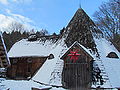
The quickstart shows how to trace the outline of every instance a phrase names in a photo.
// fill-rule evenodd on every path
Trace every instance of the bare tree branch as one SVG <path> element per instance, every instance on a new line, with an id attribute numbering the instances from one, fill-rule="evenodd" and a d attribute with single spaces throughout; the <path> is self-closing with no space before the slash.
<path id="1" fill-rule="evenodd" d="M 120 7 L 119 9 L 120 5 L 120 1 L 118 0 L 109 0 L 108 2 L 104 3 L 99 7 L 99 11 L 96 11 L 94 15 L 96 21 L 96 25 L 100 28 L 99 29 L 103 31 L 105 36 L 108 37 L 108 38 L 117 48 L 118 46 L 120 51 L 120 46 L 119 48 L 120 42 L 117 41 L 120 41 Z"/>

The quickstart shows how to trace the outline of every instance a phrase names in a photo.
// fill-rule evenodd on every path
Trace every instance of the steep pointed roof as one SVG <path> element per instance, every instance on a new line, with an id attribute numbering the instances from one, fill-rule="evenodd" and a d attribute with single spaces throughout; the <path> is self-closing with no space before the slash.
<path id="1" fill-rule="evenodd" d="M 65 38 L 65 43 L 66 43 L 68 47 L 71 46 L 74 42 L 75 41 L 79 41 L 77 42 L 83 45 L 83 46 L 89 49 L 90 49 L 95 53 L 97 53 L 97 50 L 96 45 L 94 41 L 93 37 L 97 37 L 97 38 L 102 36 L 102 32 L 101 32 L 90 18 L 82 8 L 79 8 L 76 12 L 75 14 L 69 23 L 65 30 L 63 34 L 65 35 L 63 35 Z"/>
<path id="2" fill-rule="evenodd" d="M 94 26 L 94 29 L 91 29 L 92 32 L 101 33 L 103 33 L 99 30 L 98 29 L 95 24 L 92 20 L 82 8 L 79 8 L 76 12 L 71 20 L 68 25 L 67 28 L 69 28 L 73 26 L 77 26 L 80 25 L 90 27 Z"/>
<path id="3" fill-rule="evenodd" d="M 80 20 L 84 19 L 83 16 L 86 17 L 87 16 L 88 18 L 88 16 L 82 8 L 79 8 L 76 12 L 73 17 L 69 23 L 67 27 L 69 27 L 69 26 L 73 24 L 71 23 L 74 23 L 78 21 L 79 23 L 79 19 Z"/>

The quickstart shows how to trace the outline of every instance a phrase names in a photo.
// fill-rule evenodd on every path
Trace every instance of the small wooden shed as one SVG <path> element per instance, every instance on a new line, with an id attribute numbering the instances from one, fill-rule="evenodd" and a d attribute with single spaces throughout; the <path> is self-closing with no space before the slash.
<path id="1" fill-rule="evenodd" d="M 50 48 L 52 44 L 48 44 L 50 43 L 50 41 L 42 42 L 39 40 L 34 41 L 30 41 L 27 39 L 23 39 L 19 41 L 14 44 L 8 53 L 10 59 L 11 65 L 7 70 L 7 77 L 11 79 L 22 79 L 20 80 L 28 79 L 32 78 L 36 73 L 42 66 L 48 57 L 49 60 L 50 59 L 55 57 L 51 54 L 50 55 L 51 48 Z"/>
<path id="2" fill-rule="evenodd" d="M 47 58 L 48 57 L 33 56 L 23 56 L 21 57 L 10 57 L 11 66 L 7 69 L 7 77 L 13 79 L 20 79 L 24 80 L 25 79 L 29 79 L 36 73 L 46 60 Z"/>
<path id="3" fill-rule="evenodd" d="M 78 43 L 79 42 L 75 42 L 63 55 L 61 58 L 63 61 L 64 59 L 64 66 L 62 74 L 62 83 L 65 88 L 70 88 L 70 89 L 72 88 L 74 90 L 74 89 L 76 90 L 80 89 L 79 90 L 81 89 L 90 88 L 91 84 L 91 73 L 93 58 L 92 56 L 86 48 Z"/>

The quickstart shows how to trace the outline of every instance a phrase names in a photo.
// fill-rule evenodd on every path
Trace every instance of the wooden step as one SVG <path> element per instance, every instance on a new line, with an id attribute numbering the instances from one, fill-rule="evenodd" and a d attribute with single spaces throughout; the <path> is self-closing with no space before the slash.
<path id="1" fill-rule="evenodd" d="M 1 45 L 3 48 L 3 44 L 0 43 L 0 47 Z"/>
<path id="2" fill-rule="evenodd" d="M 2 63 L 8 63 L 7 60 L 2 60 Z"/>
<path id="3" fill-rule="evenodd" d="M 0 52 L 1 51 L 5 52 L 5 49 L 4 48 L 0 48 Z"/>
<path id="4" fill-rule="evenodd" d="M 7 59 L 5 58 L 7 57 L 0 57 L 0 61 L 1 59 L 2 61 Z"/>
<path id="5" fill-rule="evenodd" d="M 0 61 L 3 62 L 1 63 L 6 62 L 8 61 L 5 59 Z"/>
<path id="6" fill-rule="evenodd" d="M 9 64 L 7 63 L 3 63 L 4 66 L 7 66 Z"/>
<path id="7" fill-rule="evenodd" d="M 3 66 L 6 67 L 9 65 L 7 64 L 5 65 Z"/>
<path id="8" fill-rule="evenodd" d="M 4 52 L 0 52 L 0 56 L 3 56 L 7 53 Z"/>
<path id="9" fill-rule="evenodd" d="M 0 43 L 2 43 L 2 40 L 0 38 Z"/>

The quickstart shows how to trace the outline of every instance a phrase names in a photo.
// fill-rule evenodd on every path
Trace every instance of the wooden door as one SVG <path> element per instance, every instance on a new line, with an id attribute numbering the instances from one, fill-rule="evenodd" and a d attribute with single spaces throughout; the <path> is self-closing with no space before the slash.
<path id="1" fill-rule="evenodd" d="M 25 62 L 22 62 L 22 60 L 20 61 L 19 59 L 19 62 L 17 64 L 16 77 L 16 79 L 24 79 L 25 78 L 26 70 L 26 66 L 27 66 Z"/>
<path id="2" fill-rule="evenodd" d="M 72 88 L 74 90 L 75 89 L 76 90 L 82 88 L 88 88 L 88 87 L 90 83 L 90 69 L 87 63 L 66 63 L 64 66 L 63 70 L 62 77 L 63 86 L 67 88 Z"/>

